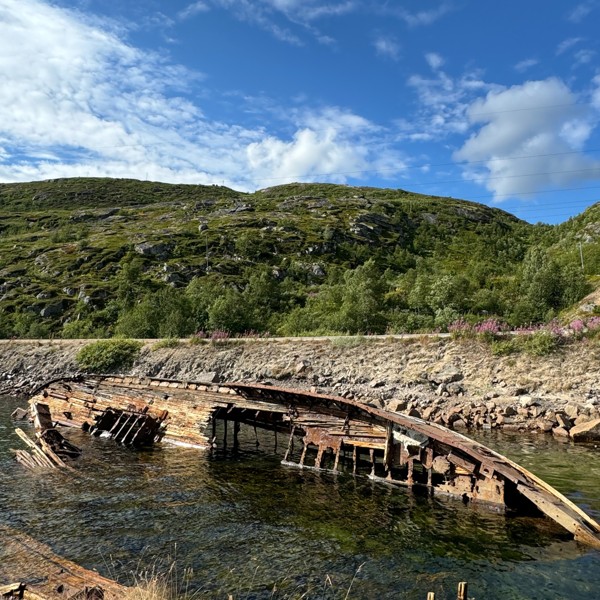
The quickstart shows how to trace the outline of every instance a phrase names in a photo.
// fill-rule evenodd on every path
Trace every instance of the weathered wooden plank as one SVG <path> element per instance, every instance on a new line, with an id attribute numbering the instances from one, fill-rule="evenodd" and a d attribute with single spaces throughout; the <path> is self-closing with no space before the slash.
<path id="1" fill-rule="evenodd" d="M 56 466 L 44 453 L 21 429 L 18 428 L 14 430 L 20 438 L 26 443 L 32 452 L 32 455 L 36 461 L 39 460 L 41 464 L 48 468 L 53 469 L 57 468 Z"/>
<path id="2" fill-rule="evenodd" d="M 27 592 L 22 597 L 39 598 L 46 600 L 64 600 L 84 592 L 86 588 L 100 587 L 104 593 L 104 600 L 122 600 L 125 596 L 127 588 L 93 571 L 88 570 L 62 557 L 56 556 L 48 546 L 24 534 L 6 526 L 0 526 L 0 576 L 0 580 L 9 581 L 36 581 L 34 585 L 27 585 Z"/>

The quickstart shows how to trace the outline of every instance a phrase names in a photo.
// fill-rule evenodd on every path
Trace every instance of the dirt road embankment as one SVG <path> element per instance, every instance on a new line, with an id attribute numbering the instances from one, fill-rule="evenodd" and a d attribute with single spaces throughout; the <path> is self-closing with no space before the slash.
<path id="1" fill-rule="evenodd" d="M 548 432 L 567 437 L 571 428 L 600 418 L 600 345 L 596 339 L 573 342 L 549 356 L 535 357 L 520 353 L 501 357 L 492 355 L 488 345 L 476 340 L 457 341 L 446 338 L 396 339 L 341 338 L 333 340 L 229 340 L 192 345 L 185 340 L 173 348 L 154 348 L 154 342 L 147 342 L 129 374 L 188 380 L 268 382 L 281 386 L 298 387 L 336 394 L 417 416 L 456 428 L 473 427 Z M 30 342 L 10 340 L 0 342 L 0 393 L 26 396 L 44 381 L 77 373 L 76 354 L 86 341 Z"/>

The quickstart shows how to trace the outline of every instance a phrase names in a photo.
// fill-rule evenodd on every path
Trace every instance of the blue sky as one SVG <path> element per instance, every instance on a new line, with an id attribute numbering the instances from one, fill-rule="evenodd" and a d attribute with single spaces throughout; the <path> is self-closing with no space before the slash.
<path id="1" fill-rule="evenodd" d="M 128 177 L 182 183 L 223 184 L 245 192 L 293 181 L 316 181 L 397 188 L 476 201 L 503 208 L 530 222 L 560 222 L 600 199 L 600 0 L 508 1 L 500 3 L 453 0 L 0 0 L 0 182 L 23 181 L 76 176 Z"/>

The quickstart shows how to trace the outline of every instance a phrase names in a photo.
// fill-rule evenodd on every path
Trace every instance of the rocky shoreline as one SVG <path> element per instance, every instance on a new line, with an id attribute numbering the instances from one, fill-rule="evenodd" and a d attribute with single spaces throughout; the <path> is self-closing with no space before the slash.
<path id="1" fill-rule="evenodd" d="M 193 345 L 184 340 L 174 348 L 159 347 L 153 342 L 147 342 L 129 374 L 187 380 L 263 382 L 283 387 L 297 387 L 351 398 L 465 431 L 472 428 L 538 432 L 568 439 L 593 441 L 600 438 L 600 347 L 597 340 L 582 340 L 571 343 L 550 356 L 536 357 L 521 354 L 498 357 L 493 355 L 486 344 L 477 340 L 458 340 L 423 337 L 409 340 L 390 339 L 346 338 L 311 340 L 227 340 Z M 77 373 L 76 353 L 87 341 L 54 340 L 46 341 L 0 340 L 0 394 L 26 397 L 37 387 L 48 380 Z"/>

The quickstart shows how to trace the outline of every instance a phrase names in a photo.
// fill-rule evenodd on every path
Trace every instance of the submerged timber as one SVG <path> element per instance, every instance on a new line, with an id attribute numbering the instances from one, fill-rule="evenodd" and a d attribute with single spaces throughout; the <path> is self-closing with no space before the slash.
<path id="1" fill-rule="evenodd" d="M 88 570 L 56 554 L 46 545 L 21 532 L 5 526 L 0 526 L 0 537 L 3 541 L 0 545 L 0 581 L 12 581 L 16 583 L 0 585 L 0 598 L 18 598 L 33 600 L 62 600 L 66 599 L 83 600 L 121 600 L 125 597 L 127 588 L 110 579 L 103 577 L 96 572 Z"/>
<path id="2" fill-rule="evenodd" d="M 455 496 L 466 502 L 481 502 L 512 510 L 537 510 L 554 520 L 582 543 L 600 548 L 600 525 L 560 493 L 528 471 L 487 447 L 442 426 L 403 414 L 390 412 L 346 398 L 272 386 L 238 383 L 218 384 L 151 378 L 89 375 L 55 380 L 36 390 L 30 402 L 47 404 L 56 424 L 87 429 L 92 433 L 110 436 L 125 444 L 138 445 L 162 441 L 208 449 L 215 447 L 219 430 L 226 445 L 230 429 L 234 448 L 242 425 L 269 430 L 285 436 L 285 463 L 305 468 L 348 470 L 390 483 L 422 488 L 434 495 L 441 494 Z"/>

